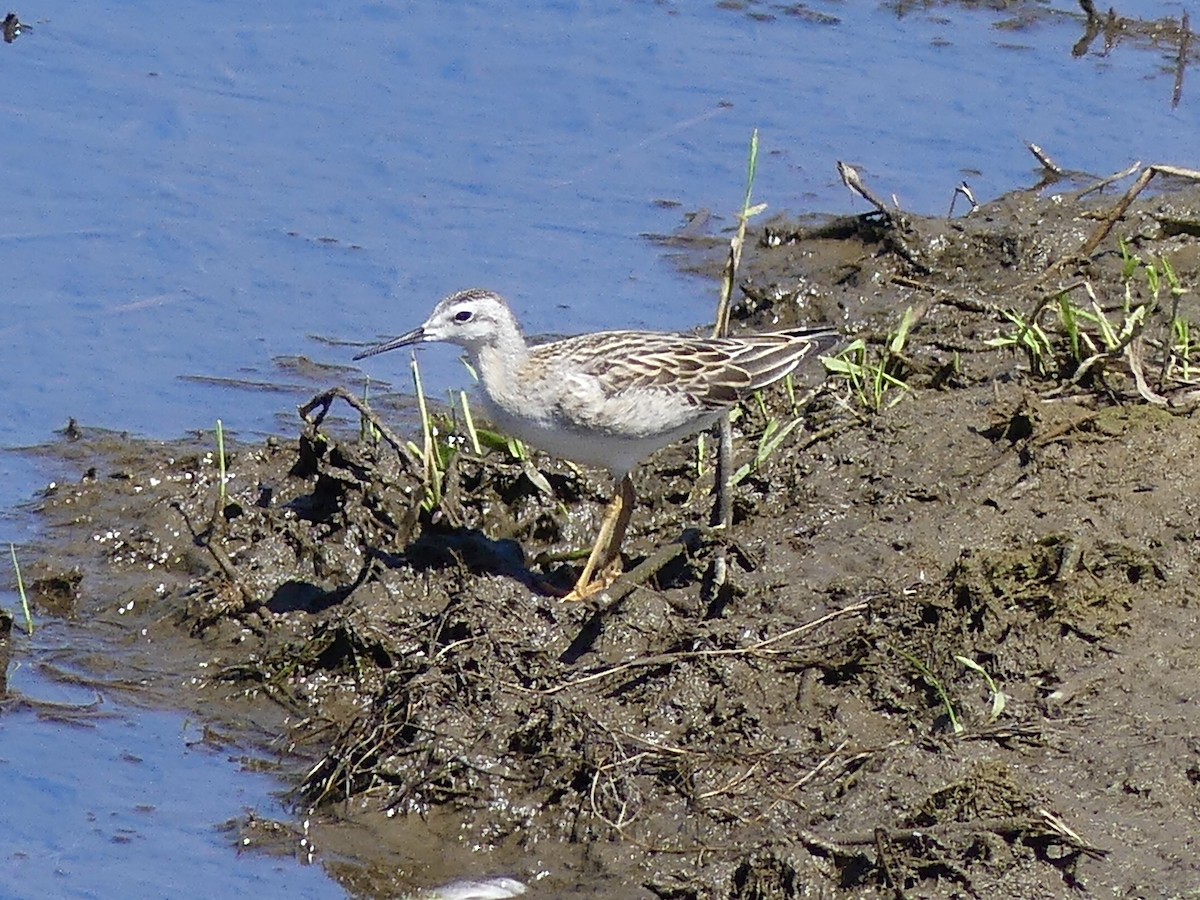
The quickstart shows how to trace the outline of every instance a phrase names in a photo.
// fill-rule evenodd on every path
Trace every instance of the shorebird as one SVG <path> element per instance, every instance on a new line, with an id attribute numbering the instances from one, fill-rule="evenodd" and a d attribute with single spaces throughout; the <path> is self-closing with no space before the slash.
<path id="1" fill-rule="evenodd" d="M 742 398 L 787 376 L 810 354 L 830 346 L 838 335 L 831 329 L 800 329 L 718 338 L 640 331 L 613 331 L 584 334 L 534 346 L 527 344 L 517 319 L 502 296 L 487 290 L 471 288 L 441 299 L 422 326 L 354 356 L 355 361 L 401 347 L 430 342 L 446 342 L 462 346 L 479 378 L 490 418 L 499 430 L 563 459 L 607 469 L 614 478 L 614 490 L 594 545 L 575 586 L 563 599 L 582 600 L 607 588 L 620 573 L 620 549 L 636 499 L 630 473 L 639 462 L 658 449 L 708 427 Z"/>

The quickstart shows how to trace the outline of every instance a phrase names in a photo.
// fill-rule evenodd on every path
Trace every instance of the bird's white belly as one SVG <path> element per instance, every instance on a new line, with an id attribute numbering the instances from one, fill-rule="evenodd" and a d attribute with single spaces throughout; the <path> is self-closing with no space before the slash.
<path id="1" fill-rule="evenodd" d="M 567 420 L 549 408 L 541 415 L 531 415 L 532 410 L 523 410 L 519 415 L 482 392 L 490 418 L 500 431 L 554 456 L 574 462 L 606 469 L 618 477 L 631 471 L 636 464 L 654 452 L 682 438 L 699 432 L 717 420 L 719 412 L 697 417 L 693 409 L 688 417 L 675 417 L 676 421 L 664 427 L 661 411 L 649 408 L 622 414 L 618 423 L 608 426 L 598 424 L 594 427 Z"/>

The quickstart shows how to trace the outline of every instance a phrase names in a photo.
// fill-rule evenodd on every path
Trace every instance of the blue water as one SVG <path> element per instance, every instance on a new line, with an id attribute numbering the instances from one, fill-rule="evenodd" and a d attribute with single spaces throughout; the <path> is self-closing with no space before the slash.
<path id="1" fill-rule="evenodd" d="M 741 201 L 748 136 L 761 129 L 757 196 L 775 210 L 860 212 L 866 208 L 837 182 L 836 160 L 854 163 L 876 191 L 919 213 L 943 214 L 963 177 L 982 201 L 1036 182 L 1038 168 L 1023 143 L 1038 142 L 1066 168 L 1109 174 L 1139 160 L 1194 165 L 1200 134 L 1195 82 L 1172 109 L 1171 51 L 1122 47 L 1073 58 L 1082 25 L 1075 2 L 1042 4 L 1061 14 L 1023 29 L 999 29 L 1007 13 L 940 6 L 898 14 L 877 3 L 810 2 L 833 23 L 800 18 L 761 3 L 736 12 L 706 2 L 360 3 L 76 3 L 50 0 L 19 11 L 35 29 L 0 50 L 2 201 L 0 236 L 5 415 L 0 417 L 0 450 L 48 441 L 69 419 L 159 439 L 212 427 L 215 418 L 244 438 L 295 431 L 294 407 L 320 386 L 357 382 L 346 343 L 407 330 L 446 292 L 479 284 L 509 294 L 530 332 L 568 333 L 606 327 L 686 328 L 711 319 L 715 287 L 677 275 L 645 234 L 676 229 L 686 211 L 711 209 L 723 228 Z M 199 776 L 229 803 L 262 785 L 232 765 L 184 750 L 178 720 L 120 709 L 117 721 L 65 732 L 71 755 L 58 773 L 40 747 L 62 729 L 24 714 L 0 718 L 0 751 L 11 782 L 32 753 L 45 777 L 16 780 L 6 813 L 32 824 L 22 835 L 30 859 L 53 859 L 69 892 L 88 871 L 129 874 L 124 855 L 158 840 L 177 785 Z M 0 545 L 27 540 L 34 526 L 16 506 L 63 467 L 21 454 L 0 451 Z M 196 833 L 175 838 L 177 869 L 234 863 L 206 829 L 229 813 L 195 797 Z M 432 348 L 422 357 L 433 390 L 467 383 L 453 351 Z M 100 820 L 67 816 L 53 833 L 36 808 L 68 801 Z M 124 780 L 161 812 L 147 817 L 110 790 Z M 370 373 L 406 384 L 404 358 L 373 360 Z M 1182 3 L 1123 4 L 1124 14 L 1179 15 Z M 281 864 L 237 859 L 248 880 Z M 9 878 L 29 877 L 31 862 L 9 860 Z M 111 840 L 125 826 L 142 835 L 130 845 Z M 297 356 L 331 367 L 306 374 Z M 123 761 L 122 741 L 142 763 Z"/>
<path id="2" fill-rule="evenodd" d="M 4 786 L 4 802 L 0 806 L 0 896 L 14 900 L 56 898 L 188 898 L 192 897 L 331 898 L 346 896 L 318 865 L 304 865 L 296 859 L 235 852 L 235 835 L 217 829 L 221 823 L 253 813 L 263 818 L 288 820 L 290 812 L 275 795 L 281 788 L 274 778 L 245 770 L 242 750 L 216 750 L 204 742 L 200 724 L 178 713 L 136 707 L 102 691 L 49 680 L 26 661 L 9 672 L 12 695 L 0 707 L 0 781 Z M 43 648 L 60 648 L 70 632 L 53 622 L 35 642 Z M 28 640 L 14 634 L 16 646 L 24 650 Z M 19 697 L 38 704 L 18 704 Z"/>
<path id="3" fill-rule="evenodd" d="M 350 355 L 313 338 L 361 340 L 414 325 L 438 297 L 462 286 L 487 285 L 511 295 L 533 332 L 572 332 L 607 326 L 687 327 L 711 317 L 713 287 L 677 277 L 642 234 L 675 228 L 681 214 L 654 205 L 661 198 L 726 214 L 740 203 L 749 132 L 762 130 L 758 196 L 779 210 L 863 210 L 837 182 L 835 160 L 856 163 L 878 191 L 917 211 L 942 214 L 965 171 L 981 200 L 1033 182 L 1035 165 L 1023 142 L 1037 141 L 1067 167 L 1107 174 L 1136 160 L 1188 163 L 1200 138 L 1194 99 L 1170 109 L 1171 80 L 1154 54 L 1126 52 L 1075 60 L 1068 51 L 1083 29 L 1070 19 L 1017 32 L 996 30 L 997 14 L 985 11 L 896 16 L 869 3 L 814 3 L 841 24 L 815 24 L 782 14 L 768 23 L 708 4 L 540 3 L 507 13 L 496 3 L 322 5 L 299 3 L 175 3 L 166 16 L 158 4 L 45 4 L 35 31 L 1 49 L 5 213 L 0 223 L 0 268 L 5 292 L 9 413 L 0 424 L 0 447 L 42 439 L 72 416 L 87 422 L 167 438 L 223 418 L 234 430 L 272 432 L 311 386 L 278 369 L 277 360 L 303 354 L 328 363 L 347 363 Z M 197 384 L 180 376 L 267 380 L 297 387 L 291 395 Z"/>

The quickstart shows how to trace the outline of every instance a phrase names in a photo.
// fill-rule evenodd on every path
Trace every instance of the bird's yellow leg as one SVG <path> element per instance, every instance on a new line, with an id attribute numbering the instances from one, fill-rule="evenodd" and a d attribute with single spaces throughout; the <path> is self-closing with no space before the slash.
<path id="1" fill-rule="evenodd" d="M 636 497 L 631 479 L 626 475 L 621 479 L 607 508 L 594 546 L 575 586 L 563 599 L 567 601 L 584 600 L 609 587 L 621 573 L 620 557 L 619 553 L 632 513 Z"/>

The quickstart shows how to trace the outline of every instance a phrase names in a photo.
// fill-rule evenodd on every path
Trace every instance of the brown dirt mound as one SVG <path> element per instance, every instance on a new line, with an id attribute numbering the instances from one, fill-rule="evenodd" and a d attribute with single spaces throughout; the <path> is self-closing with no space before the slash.
<path id="1" fill-rule="evenodd" d="M 1200 710 L 1193 701 L 1198 568 L 1194 465 L 1200 440 L 1175 320 L 1200 321 L 1193 296 L 1166 292 L 1141 314 L 1153 286 L 1108 237 L 1094 254 L 1074 260 L 1104 202 L 1014 195 L 958 221 L 866 217 L 802 226 L 776 221 L 744 263 L 744 296 L 760 321 L 835 320 L 864 339 L 863 361 L 883 367 L 875 380 L 829 379 L 809 405 L 804 427 L 739 485 L 730 586 L 714 591 L 705 574 L 720 536 L 705 529 L 712 476 L 686 447 L 663 452 L 639 474 L 639 500 L 626 550 L 639 575 L 596 606 L 562 605 L 543 586 L 572 582 L 557 553 L 588 544 L 608 485 L 559 463 L 454 454 L 437 510 L 426 509 L 426 475 L 411 454 L 309 425 L 297 440 L 235 450 L 227 503 L 220 505 L 213 455 L 193 447 L 142 448 L 135 462 L 112 458 L 109 442 L 72 445 L 99 475 L 53 491 L 43 505 L 64 538 L 39 577 L 47 595 L 98 596 L 97 581 L 123 572 L 122 604 L 198 638 L 218 673 L 207 690 L 265 692 L 296 714 L 293 737 L 320 753 L 302 784 L 307 802 L 385 835 L 406 820 L 450 814 L 461 839 L 531 877 L 562 846 L 579 850 L 537 888 L 562 897 L 604 878 L 615 897 L 723 898 L 1181 895 L 1200 882 L 1192 833 L 1200 808 Z M 1167 256 L 1183 287 L 1196 283 L 1198 267 L 1195 192 L 1138 200 L 1119 229 L 1145 262 Z M 792 418 L 781 391 L 738 421 L 746 456 L 769 421 Z M 393 889 L 383 876 L 348 878 L 364 896 Z M 894 339 L 906 308 L 913 328 L 902 346 Z"/>

